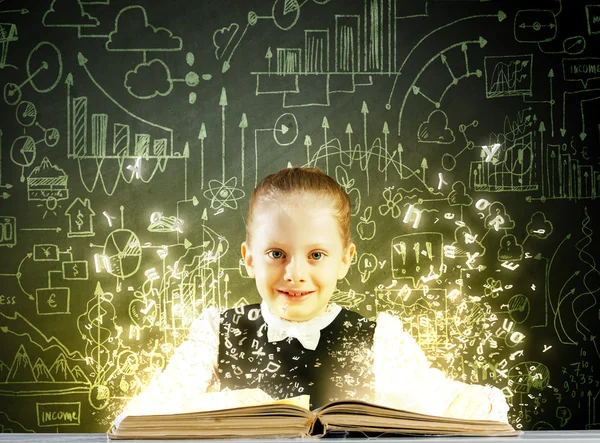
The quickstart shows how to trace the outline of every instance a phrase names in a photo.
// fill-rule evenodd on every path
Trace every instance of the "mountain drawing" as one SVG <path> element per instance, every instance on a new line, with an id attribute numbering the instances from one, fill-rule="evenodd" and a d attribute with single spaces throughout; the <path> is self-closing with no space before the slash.
<path id="1" fill-rule="evenodd" d="M 9 371 L 10 373 L 10 368 L 2 361 L 0 361 L 0 382 L 2 382 L 6 381 Z"/>
<path id="2" fill-rule="evenodd" d="M 36 381 L 41 382 L 55 381 L 46 365 L 41 358 L 38 358 L 35 363 L 33 367 L 33 371 Z"/>
<path id="3" fill-rule="evenodd" d="M 61 352 L 49 368 L 42 358 L 38 357 L 33 366 L 31 360 L 25 349 L 24 345 L 21 345 L 13 358 L 12 364 L 8 367 L 4 362 L 0 361 L 0 383 L 33 383 L 37 382 L 54 383 L 79 383 L 90 384 L 89 379 L 85 373 L 79 365 L 70 366 L 66 356 Z"/>
<path id="4" fill-rule="evenodd" d="M 30 359 L 22 344 L 15 355 L 6 380 L 7 383 L 16 382 L 34 382 L 36 381 Z"/>
<path id="5" fill-rule="evenodd" d="M 70 369 L 67 361 L 65 355 L 61 353 L 56 359 L 50 368 L 50 373 L 53 377 L 55 381 L 60 382 L 72 382 L 76 381 Z"/>
<path id="6" fill-rule="evenodd" d="M 80 367 L 79 365 L 76 365 L 72 367 L 71 371 L 75 379 L 75 381 L 83 383 L 90 384 L 90 381 L 84 372 Z"/>

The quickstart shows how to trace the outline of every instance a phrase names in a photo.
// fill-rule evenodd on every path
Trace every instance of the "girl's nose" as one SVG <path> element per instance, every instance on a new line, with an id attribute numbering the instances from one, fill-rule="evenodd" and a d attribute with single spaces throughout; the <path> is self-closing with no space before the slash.
<path id="1" fill-rule="evenodd" d="M 300 259 L 292 258 L 285 268 L 285 273 L 284 278 L 287 282 L 292 283 L 301 283 L 306 281 L 307 266 L 305 260 Z"/>

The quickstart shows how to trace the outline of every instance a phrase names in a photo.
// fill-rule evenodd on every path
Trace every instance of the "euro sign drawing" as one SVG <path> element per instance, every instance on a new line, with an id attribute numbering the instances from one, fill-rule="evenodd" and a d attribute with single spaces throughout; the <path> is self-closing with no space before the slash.
<path id="1" fill-rule="evenodd" d="M 56 296 L 53 292 L 48 299 L 47 302 L 47 303 L 51 308 L 55 308 L 57 307 L 57 303 L 55 299 L 56 297 Z"/>

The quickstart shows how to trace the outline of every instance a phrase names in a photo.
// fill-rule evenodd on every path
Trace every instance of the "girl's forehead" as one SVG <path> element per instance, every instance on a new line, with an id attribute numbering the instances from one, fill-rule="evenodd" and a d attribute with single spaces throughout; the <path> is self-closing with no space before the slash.
<path id="1" fill-rule="evenodd" d="M 331 237 L 339 233 L 339 221 L 331 205 L 318 199 L 312 198 L 294 198 L 283 200 L 270 200 L 262 202 L 255 212 L 255 217 L 250 230 L 253 237 L 260 232 L 262 236 L 271 237 L 279 235 L 285 237 L 291 234 L 299 235 L 303 238 Z"/>
<path id="2" fill-rule="evenodd" d="M 329 211 L 333 216 L 335 213 L 335 201 L 329 197 L 310 192 L 298 192 L 291 194 L 286 194 L 269 199 L 259 201 L 256 209 L 256 213 L 275 211 L 280 211 L 286 213 L 292 213 L 296 211 L 316 211 L 325 212 Z"/>

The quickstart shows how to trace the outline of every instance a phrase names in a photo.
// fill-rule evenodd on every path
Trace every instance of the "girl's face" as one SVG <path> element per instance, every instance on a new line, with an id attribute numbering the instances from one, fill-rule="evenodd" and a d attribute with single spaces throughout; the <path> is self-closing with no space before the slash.
<path id="1" fill-rule="evenodd" d="M 258 291 L 273 313 L 287 320 L 300 321 L 307 321 L 325 312 L 328 303 L 336 287 L 337 280 L 345 277 L 355 251 L 355 245 L 351 244 L 344 249 L 338 221 L 332 210 L 330 201 L 316 195 L 305 194 L 287 196 L 277 201 L 260 202 L 250 229 L 250 244 L 243 242 L 241 250 L 249 276 L 255 278 Z"/>

